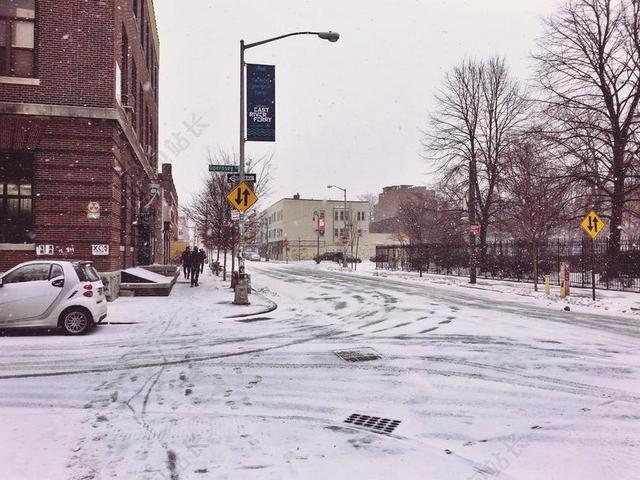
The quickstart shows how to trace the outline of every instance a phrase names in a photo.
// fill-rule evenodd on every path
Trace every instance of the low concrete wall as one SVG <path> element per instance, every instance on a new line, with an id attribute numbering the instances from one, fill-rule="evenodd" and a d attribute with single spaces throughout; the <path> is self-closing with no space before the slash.
<path id="1" fill-rule="evenodd" d="M 105 291 L 105 295 L 108 302 L 112 302 L 117 299 L 120 295 L 120 291 L 121 281 L 120 270 L 115 272 L 102 272 L 99 274 L 104 285 Z"/>
<path id="2" fill-rule="evenodd" d="M 179 266 L 173 265 L 149 265 L 140 267 L 155 273 L 166 276 L 173 277 L 177 277 L 180 272 Z"/>
<path id="3" fill-rule="evenodd" d="M 180 274 L 180 270 L 179 266 L 173 265 L 153 265 L 149 266 L 140 266 L 143 268 L 154 273 L 167 276 L 171 280 L 166 284 L 142 283 L 121 283 L 119 287 L 128 296 L 169 296 Z"/>

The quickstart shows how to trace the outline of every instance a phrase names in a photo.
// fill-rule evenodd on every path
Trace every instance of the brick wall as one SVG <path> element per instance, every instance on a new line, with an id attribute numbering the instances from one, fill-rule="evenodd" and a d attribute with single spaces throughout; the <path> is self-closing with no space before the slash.
<path id="1" fill-rule="evenodd" d="M 0 91 L 0 101 L 24 102 L 48 104 L 108 107 L 113 106 L 113 55 L 114 31 L 113 18 L 114 0 L 97 1 L 75 0 L 36 0 L 36 78 L 40 79 L 40 86 L 29 86 L 2 84 Z"/>
<path id="2" fill-rule="evenodd" d="M 153 151 L 148 160 L 157 170 L 158 109 L 154 89 L 141 87 L 157 85 L 154 61 L 159 56 L 151 35 L 143 48 L 140 28 L 152 20 L 152 2 L 148 0 L 146 15 L 133 15 L 132 0 L 36 0 L 36 76 L 40 85 L 16 85 L 0 82 L 0 102 L 31 103 L 121 109 L 116 97 L 115 61 L 129 64 L 124 68 L 127 91 L 136 92 L 135 111 L 126 110 L 126 114 L 137 129 L 133 138 L 126 136 L 117 121 L 73 118 L 0 114 L 0 152 L 31 152 L 34 157 L 34 244 L 54 244 L 57 257 L 91 259 L 91 244 L 110 244 L 110 257 L 92 257 L 100 271 L 111 271 L 135 264 L 136 228 L 133 224 L 141 206 L 149 201 L 149 185 L 158 181 L 155 175 L 148 176 L 142 166 L 148 159 L 138 157 L 130 141 L 151 146 Z M 20 262 L 35 258 L 35 252 L 2 249 L 0 253 L 0 272 Z M 100 219 L 88 219 L 86 209 L 90 201 L 100 202 L 101 212 Z M 128 55 L 123 59 L 122 42 L 124 30 L 128 40 Z M 141 115 L 146 110 L 145 121 L 149 126 L 145 130 Z M 134 63 L 136 67 L 136 86 L 132 73 Z"/>

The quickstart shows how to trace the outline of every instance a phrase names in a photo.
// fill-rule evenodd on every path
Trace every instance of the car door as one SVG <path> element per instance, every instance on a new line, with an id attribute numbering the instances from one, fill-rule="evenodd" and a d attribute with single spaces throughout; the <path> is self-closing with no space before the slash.
<path id="1" fill-rule="evenodd" d="M 49 281 L 51 264 L 46 262 L 23 265 L 3 276 L 2 288 L 0 288 L 0 326 L 9 327 L 24 327 L 36 325 L 61 292 L 61 288 L 55 286 Z"/>

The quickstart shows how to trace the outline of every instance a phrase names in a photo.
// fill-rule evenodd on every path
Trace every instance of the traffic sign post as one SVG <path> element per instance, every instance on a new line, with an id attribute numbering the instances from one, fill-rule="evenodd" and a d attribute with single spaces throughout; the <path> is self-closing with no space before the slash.
<path id="1" fill-rule="evenodd" d="M 596 299 L 595 286 L 595 239 L 604 228 L 606 223 L 602 220 L 594 210 L 591 210 L 582 221 L 581 224 L 582 229 L 588 234 L 591 239 L 591 264 L 592 298 L 595 302 Z"/>
<path id="2" fill-rule="evenodd" d="M 256 195 L 246 182 L 241 182 L 227 194 L 227 199 L 236 210 L 243 213 L 254 205 L 258 199 Z"/>

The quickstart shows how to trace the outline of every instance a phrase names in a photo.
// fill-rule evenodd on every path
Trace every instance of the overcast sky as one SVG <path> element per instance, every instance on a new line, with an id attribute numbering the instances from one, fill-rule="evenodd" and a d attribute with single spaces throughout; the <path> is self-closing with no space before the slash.
<path id="1" fill-rule="evenodd" d="M 259 203 L 260 208 L 298 192 L 305 198 L 342 198 L 340 191 L 327 192 L 328 183 L 347 187 L 350 200 L 366 192 L 379 193 L 384 185 L 403 184 L 427 185 L 433 180 L 428 174 L 430 168 L 421 158 L 421 129 L 425 129 L 434 94 L 448 70 L 466 56 L 481 58 L 499 54 L 505 56 L 515 76 L 525 81 L 531 74 L 529 55 L 542 31 L 542 18 L 554 12 L 561 0 L 240 0 L 155 0 L 161 45 L 160 146 L 163 161 L 171 160 L 181 204 L 187 204 L 202 184 L 207 169 L 206 150 L 237 153 L 239 140 L 239 41 L 254 42 L 289 32 L 333 30 L 340 33 L 340 42 L 332 43 L 310 36 L 293 37 L 248 50 L 246 62 L 276 65 L 276 143 L 247 142 L 247 156 L 273 155 L 273 194 Z"/>

